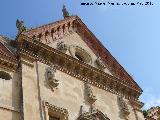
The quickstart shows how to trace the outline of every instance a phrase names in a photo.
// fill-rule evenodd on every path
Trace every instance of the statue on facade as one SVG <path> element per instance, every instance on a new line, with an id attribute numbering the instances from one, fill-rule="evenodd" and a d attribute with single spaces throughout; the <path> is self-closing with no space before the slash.
<path id="1" fill-rule="evenodd" d="M 66 8 L 64 4 L 63 6 L 63 10 L 62 8 L 63 16 L 64 18 L 69 17 L 69 13 Z"/>
<path id="2" fill-rule="evenodd" d="M 68 47 L 63 41 L 58 43 L 57 44 L 57 49 L 60 50 L 60 51 L 65 53 L 67 51 Z"/>
<path id="3" fill-rule="evenodd" d="M 55 79 L 56 67 L 57 66 L 51 66 L 49 67 L 48 67 L 46 72 L 47 76 L 47 81 L 49 85 L 52 89 L 52 90 L 59 85 L 59 80 Z"/>
<path id="4" fill-rule="evenodd" d="M 17 29 L 18 27 L 18 34 L 19 34 L 26 30 L 26 27 L 24 26 L 24 22 L 17 19 L 16 24 Z"/>

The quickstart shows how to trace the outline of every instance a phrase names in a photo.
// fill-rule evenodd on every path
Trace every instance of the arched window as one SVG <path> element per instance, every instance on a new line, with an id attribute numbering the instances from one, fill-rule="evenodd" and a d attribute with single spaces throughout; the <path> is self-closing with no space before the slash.
<path id="1" fill-rule="evenodd" d="M 92 64 L 92 59 L 90 55 L 87 51 L 82 48 L 78 46 L 70 46 L 69 49 L 70 53 L 73 57 L 78 59 L 79 60 L 89 64 Z"/>
<path id="2" fill-rule="evenodd" d="M 77 52 L 75 52 L 75 55 L 79 60 L 84 61 L 84 58 Z"/>
<path id="3" fill-rule="evenodd" d="M 0 71 L 0 78 L 7 80 L 10 80 L 11 78 L 10 74 L 7 73 L 3 71 Z"/>

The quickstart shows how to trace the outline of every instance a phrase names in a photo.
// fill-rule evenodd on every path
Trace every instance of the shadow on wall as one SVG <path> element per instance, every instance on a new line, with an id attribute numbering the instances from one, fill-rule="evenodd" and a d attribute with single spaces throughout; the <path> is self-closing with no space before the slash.
<path id="1" fill-rule="evenodd" d="M 12 85 L 12 92 L 11 90 L 12 94 L 12 99 L 11 103 L 12 101 L 12 106 L 15 110 L 20 111 L 20 102 L 21 104 L 20 100 L 22 100 L 21 97 L 22 97 L 21 94 L 20 87 L 21 89 L 20 84 L 21 86 L 20 81 L 20 79 L 17 73 L 13 73 L 13 78 L 11 79 Z M 20 120 L 20 114 L 21 113 L 17 112 L 12 111 L 12 120 Z"/>
<path id="2" fill-rule="evenodd" d="M 121 119 L 125 119 L 125 118 L 121 109 L 122 109 L 120 99 L 119 101 L 119 96 L 117 96 L 117 100 L 119 111 L 119 116 Z"/>

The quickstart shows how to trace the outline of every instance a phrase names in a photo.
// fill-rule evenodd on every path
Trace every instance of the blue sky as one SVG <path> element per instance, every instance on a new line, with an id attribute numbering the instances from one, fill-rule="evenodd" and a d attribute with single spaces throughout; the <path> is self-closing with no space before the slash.
<path id="1" fill-rule="evenodd" d="M 98 5 L 90 6 L 81 6 L 80 3 L 83 2 L 109 2 L 105 0 L 48 0 L 1 0 L 0 7 L 0 34 L 7 36 L 14 39 L 16 35 L 17 31 L 15 24 L 17 18 L 23 20 L 28 28 L 35 27 L 62 19 L 63 19 L 61 10 L 64 3 L 71 15 L 78 15 L 82 20 L 88 27 L 97 37 L 128 72 L 135 80 L 141 87 L 144 91 L 140 98 L 145 104 L 144 109 L 152 107 L 150 106 L 160 105 L 160 93 L 159 95 L 160 87 L 160 76 L 160 57 L 159 53 L 160 49 L 160 15 L 159 13 L 160 9 L 160 2 L 157 0 L 151 1 L 159 5 L 147 6 L 96 6 Z M 124 1 L 120 0 L 110 0 L 110 2 L 120 2 L 118 3 L 127 2 L 133 2 L 137 3 L 138 1 L 132 0 L 134 1 L 128 0 Z M 144 2 L 143 0 L 139 1 L 140 2 Z"/>

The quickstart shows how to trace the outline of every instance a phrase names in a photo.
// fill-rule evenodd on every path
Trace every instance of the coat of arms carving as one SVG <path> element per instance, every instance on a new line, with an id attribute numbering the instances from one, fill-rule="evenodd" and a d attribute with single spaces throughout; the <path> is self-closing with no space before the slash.
<path id="1" fill-rule="evenodd" d="M 51 66 L 49 67 L 48 67 L 46 71 L 47 81 L 48 85 L 50 86 L 53 91 L 54 91 L 54 87 L 55 89 L 59 84 L 59 80 L 55 79 L 56 67 L 57 66 Z"/>

